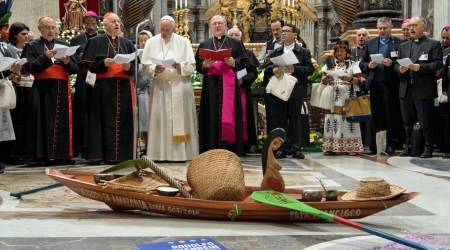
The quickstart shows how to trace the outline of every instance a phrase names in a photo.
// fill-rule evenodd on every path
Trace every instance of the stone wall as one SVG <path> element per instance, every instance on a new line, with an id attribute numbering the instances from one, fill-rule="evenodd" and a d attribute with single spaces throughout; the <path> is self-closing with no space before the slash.
<path id="1" fill-rule="evenodd" d="M 35 35 L 36 38 L 39 34 L 37 27 L 38 19 L 43 16 L 49 16 L 55 19 L 59 19 L 59 5 L 58 1 L 54 0 L 15 0 L 12 9 L 12 16 L 10 20 L 10 24 L 14 22 L 22 22 L 29 26 L 31 30 Z"/>

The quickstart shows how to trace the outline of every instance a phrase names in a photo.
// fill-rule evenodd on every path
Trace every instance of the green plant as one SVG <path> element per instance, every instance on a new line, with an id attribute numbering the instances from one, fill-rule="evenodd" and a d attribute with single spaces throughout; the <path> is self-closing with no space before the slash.
<path id="1" fill-rule="evenodd" d="M 256 80 L 255 80 L 251 86 L 252 91 L 254 89 L 256 89 L 263 88 L 264 86 L 263 82 L 264 76 L 264 69 L 258 69 L 258 76 Z"/>
<path id="2" fill-rule="evenodd" d="M 203 79 L 203 75 L 196 71 L 194 71 L 194 72 L 190 77 L 191 83 L 194 88 L 201 88 L 202 86 Z"/>
<path id="3" fill-rule="evenodd" d="M 311 87 L 313 83 L 315 83 L 320 82 L 323 75 L 323 72 L 321 71 L 322 67 L 322 64 L 321 66 L 316 68 L 312 75 L 311 74 L 308 78 L 308 85 Z"/>
<path id="4" fill-rule="evenodd" d="M 321 152 L 322 140 L 323 135 L 319 132 L 310 131 L 310 146 L 304 148 L 303 150 L 306 152 Z"/>

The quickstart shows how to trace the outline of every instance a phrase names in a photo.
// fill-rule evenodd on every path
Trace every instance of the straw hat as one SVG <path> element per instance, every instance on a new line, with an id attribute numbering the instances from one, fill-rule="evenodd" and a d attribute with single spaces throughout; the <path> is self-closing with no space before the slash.
<path id="1" fill-rule="evenodd" d="M 368 177 L 361 180 L 357 188 L 354 190 L 348 192 L 341 197 L 341 200 L 365 201 L 372 200 L 385 200 L 390 199 L 401 194 L 406 191 L 406 189 L 395 185 L 391 185 L 381 178 L 377 177 Z"/>

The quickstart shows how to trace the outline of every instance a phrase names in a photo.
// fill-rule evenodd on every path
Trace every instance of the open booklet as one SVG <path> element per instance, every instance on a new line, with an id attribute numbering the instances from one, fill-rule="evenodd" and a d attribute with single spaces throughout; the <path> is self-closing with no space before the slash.
<path id="1" fill-rule="evenodd" d="M 279 56 L 270 58 L 270 59 L 274 65 L 279 66 L 286 66 L 295 64 L 299 63 L 298 59 L 292 51 L 288 51 Z"/>
<path id="2" fill-rule="evenodd" d="M 401 59 L 397 59 L 397 64 L 398 62 L 401 66 L 408 67 L 413 64 L 413 63 L 410 58 L 403 58 Z"/>
<path id="3" fill-rule="evenodd" d="M 378 64 L 382 64 L 384 60 L 384 58 L 383 54 L 371 54 L 370 56 L 372 61 L 373 61 Z"/>
<path id="4" fill-rule="evenodd" d="M 332 70 L 328 71 L 325 71 L 325 73 L 329 76 L 334 77 L 332 78 L 336 79 L 342 76 L 349 76 L 349 75 L 346 71 L 342 70 Z"/>
<path id="5" fill-rule="evenodd" d="M 161 59 L 153 58 L 151 60 L 154 64 L 163 66 L 165 68 L 169 67 L 176 63 L 176 61 L 175 60 L 171 58 L 162 60 Z"/>
<path id="6" fill-rule="evenodd" d="M 81 46 L 72 46 L 70 47 L 59 44 L 55 44 L 54 48 L 52 49 L 56 51 L 56 53 L 54 57 L 56 59 L 62 59 L 66 56 L 71 56 L 76 53 L 77 49 Z"/>
<path id="7" fill-rule="evenodd" d="M 229 49 L 213 50 L 201 48 L 199 48 L 199 56 L 203 59 L 211 59 L 216 61 L 226 59 L 224 58 L 231 57 L 232 55 L 232 50 L 231 48 Z"/>
<path id="8" fill-rule="evenodd" d="M 27 63 L 27 59 L 25 58 L 18 59 L 9 57 L 0 57 L 0 72 L 8 70 L 10 70 L 11 66 L 14 64 L 25 65 L 23 64 Z"/>
<path id="9" fill-rule="evenodd" d="M 136 55 L 135 53 L 131 53 L 129 54 L 116 54 L 114 58 L 113 59 L 115 63 L 120 64 L 129 63 L 136 59 Z"/>

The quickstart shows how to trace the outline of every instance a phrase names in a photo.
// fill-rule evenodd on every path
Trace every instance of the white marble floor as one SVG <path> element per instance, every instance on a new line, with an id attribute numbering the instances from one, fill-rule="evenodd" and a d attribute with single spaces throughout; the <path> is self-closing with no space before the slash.
<path id="1" fill-rule="evenodd" d="M 40 238 L 67 237 L 69 242 L 74 237 L 84 238 L 95 237 L 162 237 L 174 239 L 178 237 L 206 236 L 221 237 L 234 237 L 239 241 L 240 237 L 254 237 L 287 236 L 297 237 L 308 236 L 320 236 L 316 243 L 322 243 L 327 240 L 322 236 L 340 236 L 337 238 L 364 235 L 364 233 L 340 225 L 328 223 L 262 223 L 203 221 L 171 218 L 158 216 L 146 216 L 139 214 L 118 214 L 110 212 L 108 208 L 101 203 L 93 201 L 76 202 L 62 205 L 36 208 L 21 206 L 19 201 L 9 196 L 9 192 L 0 191 L 0 249 L 11 249 L 2 247 L 2 239 L 27 238 L 38 240 Z M 411 159 L 394 157 L 380 162 L 359 157 L 343 156 L 324 156 L 318 153 L 308 153 L 307 159 L 299 161 L 290 159 L 281 161 L 287 165 L 284 169 L 285 174 L 296 174 L 310 179 L 316 176 L 323 178 L 327 186 L 342 189 L 349 189 L 355 186 L 359 179 L 370 176 L 380 176 L 390 183 L 405 187 L 409 191 L 421 192 L 419 196 L 409 202 L 384 211 L 378 214 L 361 219 L 360 221 L 382 230 L 396 234 L 418 233 L 423 234 L 450 234 L 450 177 L 450 161 L 448 161 L 448 171 L 427 168 L 419 164 L 411 163 Z M 260 171 L 258 158 L 242 158 L 247 171 Z M 318 188 L 317 183 L 297 185 L 291 181 L 291 186 Z M 28 169 L 20 169 L 17 175 L 26 174 Z M 326 245 L 331 248 L 310 248 L 313 249 L 338 249 Z M 89 216 L 79 215 L 86 212 Z M 41 171 L 41 169 L 34 169 L 31 171 Z M 285 245 L 283 249 L 291 249 Z M 338 239 L 336 244 L 341 244 Z"/>

